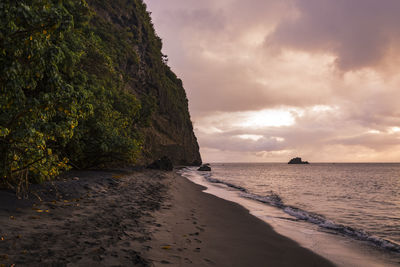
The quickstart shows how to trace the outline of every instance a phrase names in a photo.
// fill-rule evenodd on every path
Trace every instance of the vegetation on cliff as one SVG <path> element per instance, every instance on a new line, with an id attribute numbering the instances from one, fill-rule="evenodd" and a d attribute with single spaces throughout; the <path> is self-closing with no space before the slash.
<path id="1" fill-rule="evenodd" d="M 149 136 L 160 131 L 155 125 L 162 115 L 189 130 L 194 141 L 188 146 L 195 158 L 200 159 L 187 108 L 187 100 L 181 82 L 169 68 L 161 51 L 161 41 L 156 34 L 145 6 L 141 0 L 98 1 L 70 0 L 61 1 L 55 0 L 7 0 L 0 3 L 0 105 L 0 184 L 21 188 L 29 183 L 50 180 L 64 170 L 71 168 L 86 168 L 114 162 L 133 163 L 140 159 L 152 160 L 158 156 L 150 149 Z"/>

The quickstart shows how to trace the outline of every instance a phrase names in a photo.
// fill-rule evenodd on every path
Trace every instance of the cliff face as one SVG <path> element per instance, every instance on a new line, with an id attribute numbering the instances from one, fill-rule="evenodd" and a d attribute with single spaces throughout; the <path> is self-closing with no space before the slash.
<path id="1" fill-rule="evenodd" d="M 117 0 L 113 1 L 103 0 L 88 0 L 89 7 L 93 12 L 90 23 L 97 29 L 97 33 L 115 52 L 115 56 L 125 89 L 135 94 L 141 103 L 141 122 L 138 127 L 144 141 L 142 155 L 138 163 L 147 164 L 163 156 L 168 156 L 174 164 L 185 165 L 200 165 L 201 161 L 197 140 L 193 132 L 193 128 L 188 109 L 188 101 L 182 83 L 167 65 L 167 57 L 161 53 L 162 44 L 161 40 L 156 34 L 150 18 L 150 14 L 146 11 L 146 7 L 142 0 Z"/>

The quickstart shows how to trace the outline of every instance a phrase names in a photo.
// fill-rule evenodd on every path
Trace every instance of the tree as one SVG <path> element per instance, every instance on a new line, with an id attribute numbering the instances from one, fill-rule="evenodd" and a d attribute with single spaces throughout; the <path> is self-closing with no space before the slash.
<path id="1" fill-rule="evenodd" d="M 0 90 L 0 185 L 12 187 L 18 191 L 30 182 L 39 182 L 52 179 L 62 171 L 72 167 L 83 168 L 96 166 L 115 161 L 129 163 L 134 163 L 142 148 L 142 140 L 137 126 L 145 124 L 151 114 L 152 108 L 149 101 L 144 104 L 146 112 L 142 112 L 140 101 L 130 92 L 124 89 L 126 82 L 119 64 L 125 60 L 137 66 L 139 58 L 132 46 L 133 34 L 125 29 L 117 29 L 94 14 L 84 0 L 8 0 L 0 2 Z"/>
<path id="2" fill-rule="evenodd" d="M 59 174 L 60 170 L 67 169 L 68 158 L 63 158 L 58 147 L 65 145 L 72 137 L 79 120 L 85 117 L 90 111 L 90 106 L 84 105 L 88 94 L 83 88 L 84 80 L 80 80 L 62 66 L 69 63 L 69 69 L 74 68 L 74 64 L 79 60 L 81 51 L 70 51 L 64 44 L 64 36 L 71 33 L 73 29 L 73 17 L 59 1 L 20 1 L 1 1 L 0 6 L 0 15 L 2 19 L 0 23 L 0 128 L 0 171 L 3 184 L 13 185 L 17 189 L 28 182 L 28 178 L 33 181 L 40 181 L 51 178 Z M 76 5 L 80 5 L 85 11 L 85 1 L 74 1 Z"/>

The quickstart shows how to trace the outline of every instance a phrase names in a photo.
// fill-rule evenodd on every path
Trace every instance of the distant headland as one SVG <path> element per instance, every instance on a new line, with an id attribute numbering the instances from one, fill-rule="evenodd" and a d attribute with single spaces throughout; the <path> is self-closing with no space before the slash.
<path id="1" fill-rule="evenodd" d="M 309 162 L 307 161 L 301 161 L 303 160 L 299 157 L 294 157 L 296 158 L 292 158 L 288 163 L 289 164 L 309 164 Z"/>

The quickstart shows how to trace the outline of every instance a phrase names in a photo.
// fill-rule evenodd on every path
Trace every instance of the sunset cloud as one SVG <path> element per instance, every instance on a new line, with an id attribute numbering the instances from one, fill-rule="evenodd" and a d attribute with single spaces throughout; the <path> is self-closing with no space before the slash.
<path id="1" fill-rule="evenodd" d="M 398 26 L 400 22 L 400 16 L 397 15 L 400 8 L 400 2 L 395 0 L 387 0 L 383 1 L 369 0 L 360 1 L 354 0 L 294 0 L 293 3 L 297 11 L 296 16 L 280 23 L 273 34 L 267 37 L 267 44 L 271 41 L 272 43 L 277 42 L 280 46 L 303 50 L 311 52 L 328 52 L 332 53 L 337 57 L 336 62 L 341 70 L 345 71 L 367 67 L 373 67 L 384 59 L 391 47 L 398 44 L 398 39 L 400 35 L 400 29 Z"/>
<path id="2" fill-rule="evenodd" d="M 372 0 L 359 1 L 351 0 L 254 0 L 250 1 L 230 0 L 213 1 L 177 0 L 146 0 L 158 33 L 163 40 L 165 54 L 169 55 L 169 64 L 183 81 L 188 95 L 191 114 L 204 161 L 285 161 L 290 157 L 298 155 L 314 161 L 400 161 L 400 132 L 393 129 L 400 129 L 400 75 L 398 69 L 400 65 L 400 17 L 397 13 L 400 8 L 400 3 L 395 0 L 378 1 Z"/>

